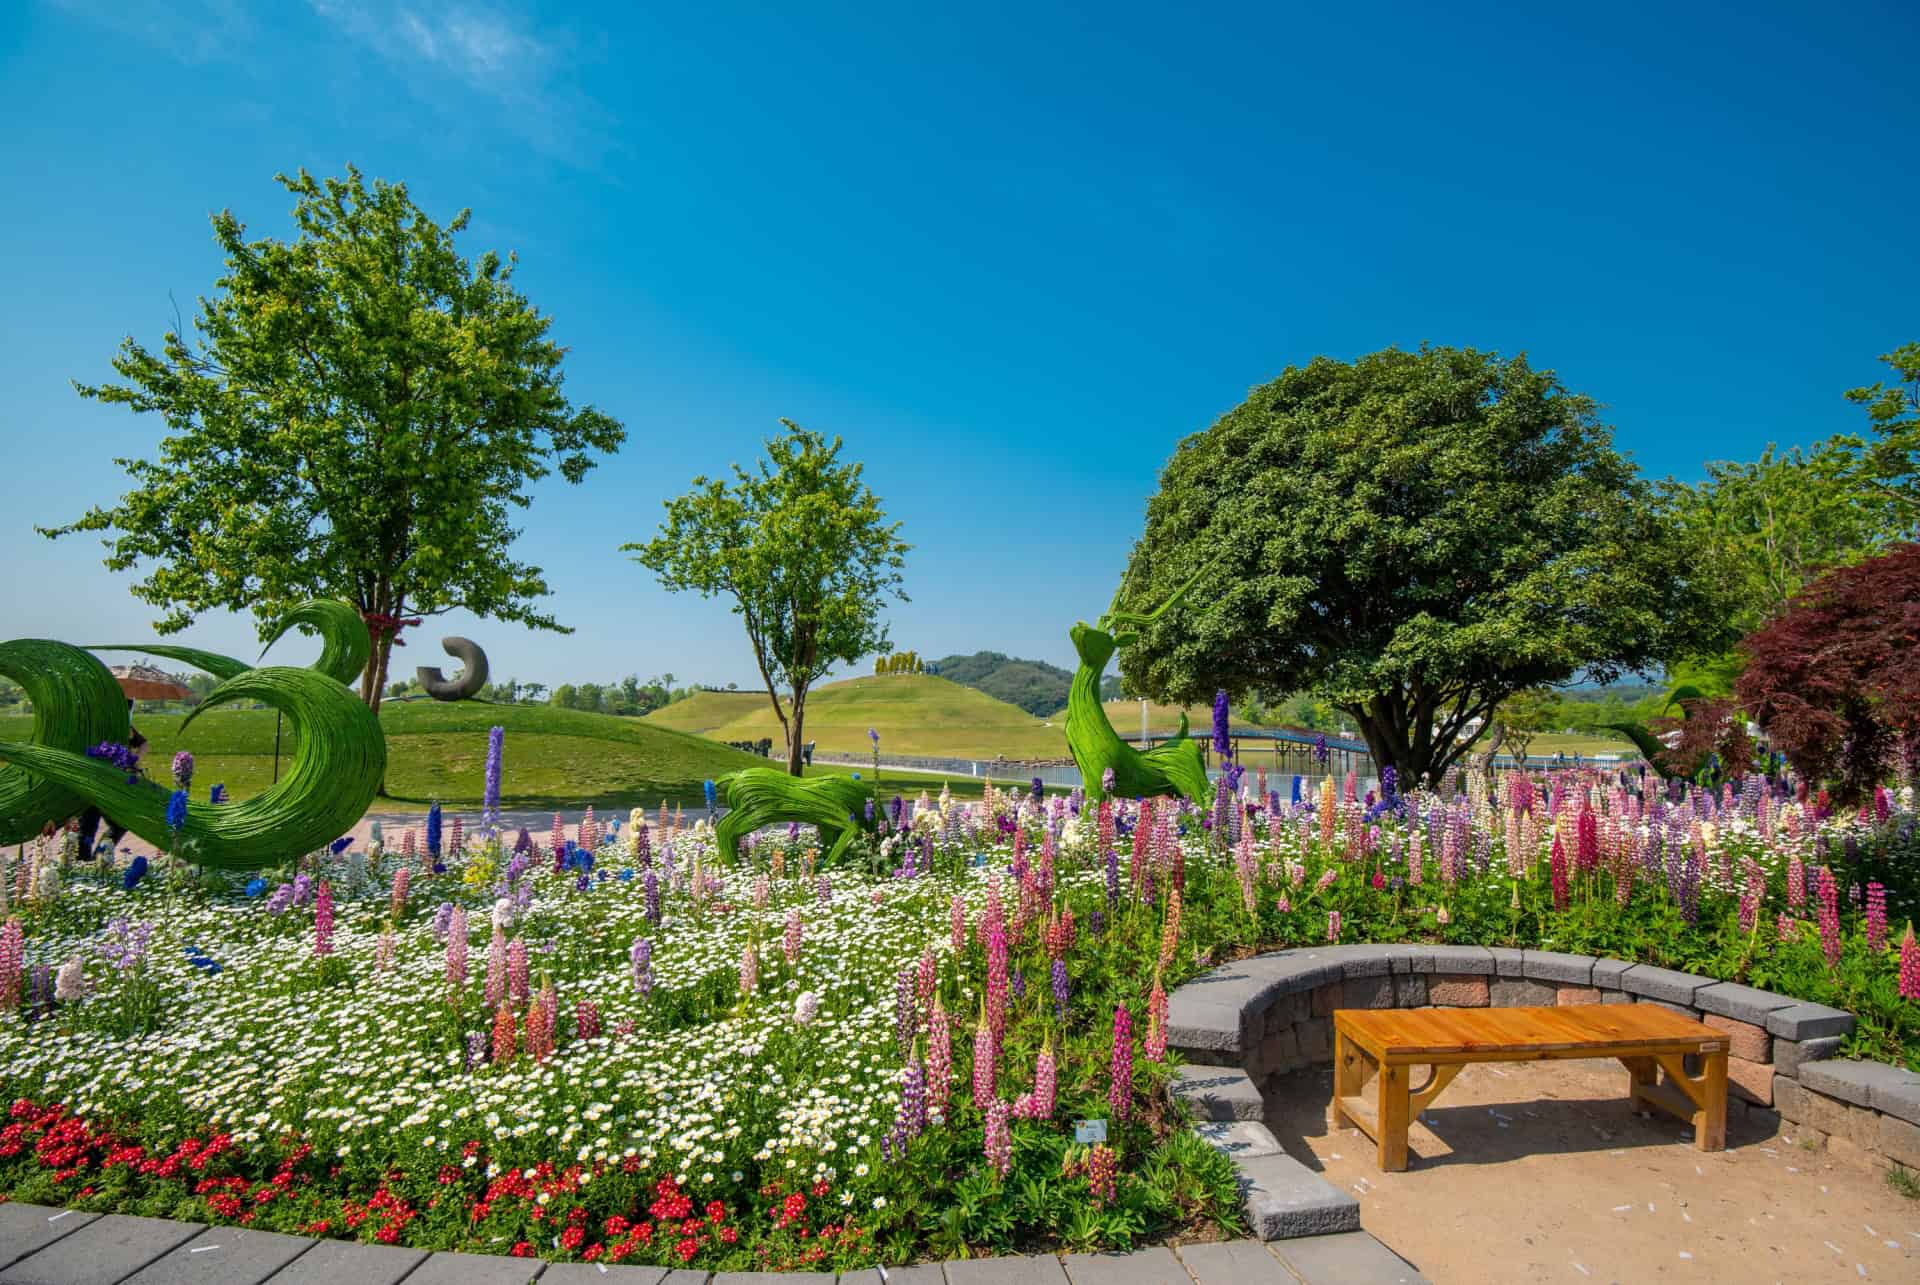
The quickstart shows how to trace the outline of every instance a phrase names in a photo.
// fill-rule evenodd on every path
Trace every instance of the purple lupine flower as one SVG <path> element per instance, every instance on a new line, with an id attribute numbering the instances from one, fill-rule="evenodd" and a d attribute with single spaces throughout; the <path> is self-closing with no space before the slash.
<path id="1" fill-rule="evenodd" d="M 896 979 L 895 1010 L 895 1027 L 896 1039 L 904 1058 L 910 1055 L 917 1024 L 916 991 L 917 987 L 916 968 L 908 967 L 898 973 Z"/>
<path id="2" fill-rule="evenodd" d="M 1109 766 L 1103 770 L 1101 779 L 1102 793 L 1110 796 L 1114 789 L 1116 778 L 1114 769 Z"/>
<path id="3" fill-rule="evenodd" d="M 658 925 L 661 921 L 661 897 L 658 877 L 653 869 L 648 869 L 645 874 L 644 890 L 645 902 L 645 915 L 649 922 Z"/>
<path id="4" fill-rule="evenodd" d="M 1038 803 L 1043 802 L 1044 792 L 1044 783 L 1041 777 L 1036 776 L 1030 779 L 1030 794 L 1033 802 Z"/>
<path id="5" fill-rule="evenodd" d="M 484 781 L 482 826 L 489 833 L 497 832 L 500 822 L 499 808 L 504 734 L 504 727 L 496 725 L 489 729 Z"/>
<path id="6" fill-rule="evenodd" d="M 1330 753 L 1329 743 L 1325 735 L 1321 733 L 1316 735 L 1313 747 L 1313 751 L 1316 761 L 1323 766 L 1327 763 Z"/>
<path id="7" fill-rule="evenodd" d="M 125 773 L 129 784 L 135 783 L 138 778 L 138 767 L 137 760 L 130 749 L 125 745 L 118 742 L 106 741 L 86 749 L 87 757 L 105 761 Z"/>
<path id="8" fill-rule="evenodd" d="M 1026 981 L 1023 970 L 1016 967 L 1012 972 L 1010 979 L 1010 988 L 1012 996 L 1016 1001 L 1024 1000 L 1026 989 Z"/>
<path id="9" fill-rule="evenodd" d="M 443 901 L 436 910 L 432 925 L 432 931 L 436 942 L 444 943 L 449 933 L 455 907 L 451 901 Z"/>
<path id="10" fill-rule="evenodd" d="M 190 751 L 180 750 L 174 756 L 172 762 L 172 776 L 177 788 L 183 791 L 190 789 L 194 768 L 194 757 Z"/>
<path id="11" fill-rule="evenodd" d="M 441 852 L 442 830 L 442 810 L 437 802 L 430 806 L 426 826 L 426 844 L 428 853 L 436 862 Z"/>
<path id="12" fill-rule="evenodd" d="M 1069 1003 L 1069 981 L 1067 968 L 1063 959 L 1055 958 L 1051 965 L 1051 983 L 1057 1021 L 1064 1021 Z"/>
<path id="13" fill-rule="evenodd" d="M 1213 731 L 1213 749 L 1223 756 L 1230 756 L 1232 752 L 1231 743 L 1229 739 L 1229 703 L 1227 693 L 1223 690 L 1217 690 L 1214 698 L 1212 711 Z"/>

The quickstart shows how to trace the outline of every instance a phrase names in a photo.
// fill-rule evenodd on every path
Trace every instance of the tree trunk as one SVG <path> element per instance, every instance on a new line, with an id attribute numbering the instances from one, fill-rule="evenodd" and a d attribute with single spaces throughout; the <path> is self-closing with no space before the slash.
<path id="1" fill-rule="evenodd" d="M 805 773 L 802 759 L 805 689 L 796 689 L 793 698 L 792 713 L 787 725 L 788 739 L 788 774 L 797 778 Z"/>

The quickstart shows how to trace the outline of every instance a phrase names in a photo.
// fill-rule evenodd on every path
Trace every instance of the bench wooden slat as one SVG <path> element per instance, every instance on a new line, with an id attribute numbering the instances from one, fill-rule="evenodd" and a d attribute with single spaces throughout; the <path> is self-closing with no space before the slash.
<path id="1" fill-rule="evenodd" d="M 1584 1049 L 1598 1057 L 1613 1056 L 1616 1049 L 1667 1046 L 1675 1051 L 1710 1052 L 1730 1046 L 1730 1036 L 1653 1004 L 1595 1006 L 1381 1010 L 1338 1010 L 1335 1021 L 1349 1037 L 1376 1055 L 1395 1060 L 1443 1055 L 1549 1054 Z"/>

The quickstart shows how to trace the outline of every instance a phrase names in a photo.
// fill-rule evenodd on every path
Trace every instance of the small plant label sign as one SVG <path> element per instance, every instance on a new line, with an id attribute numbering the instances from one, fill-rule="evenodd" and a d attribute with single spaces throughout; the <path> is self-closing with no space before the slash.
<path id="1" fill-rule="evenodd" d="M 1105 1119 L 1092 1119 L 1075 1122 L 1075 1141 L 1080 1144 L 1096 1144 L 1105 1143 L 1107 1139 L 1107 1123 Z"/>

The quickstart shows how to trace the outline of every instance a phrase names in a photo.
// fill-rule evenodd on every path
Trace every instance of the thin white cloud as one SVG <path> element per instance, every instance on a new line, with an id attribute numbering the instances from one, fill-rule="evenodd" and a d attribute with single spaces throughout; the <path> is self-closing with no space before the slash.
<path id="1" fill-rule="evenodd" d="M 518 18 L 501 10 L 464 3 L 400 2 L 396 0 L 308 0 L 314 12 L 350 38 L 402 67 L 427 67 L 457 78 L 475 89 L 504 99 L 519 99 L 544 87 L 555 63 L 553 45 L 528 29 Z"/>
<path id="2" fill-rule="evenodd" d="M 199 65 L 225 55 L 253 38 L 256 28 L 243 0 L 176 0 L 163 6 L 122 0 L 47 0 L 52 8 L 159 49 L 191 65 Z"/>

